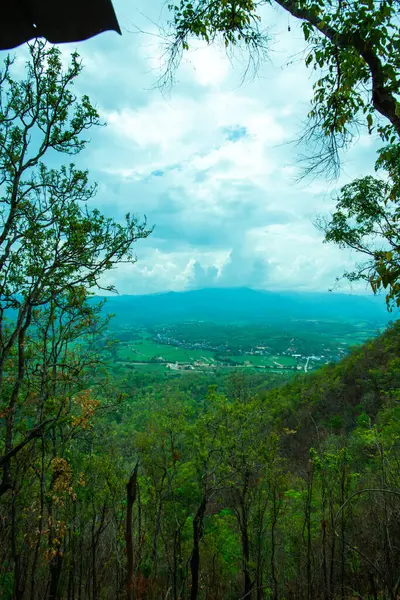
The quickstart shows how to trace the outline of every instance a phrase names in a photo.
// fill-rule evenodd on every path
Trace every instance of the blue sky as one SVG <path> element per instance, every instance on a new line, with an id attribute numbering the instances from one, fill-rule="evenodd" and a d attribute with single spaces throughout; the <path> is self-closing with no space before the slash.
<path id="1" fill-rule="evenodd" d="M 157 86 L 164 47 L 155 24 L 164 24 L 168 16 L 162 0 L 113 0 L 123 34 L 122 38 L 111 31 L 81 43 L 61 47 L 65 56 L 77 48 L 86 67 L 77 85 L 78 92 L 89 94 L 108 126 L 91 133 L 92 142 L 76 161 L 90 170 L 91 178 L 99 183 L 99 192 L 92 204 L 119 220 L 127 211 L 146 216 L 150 225 L 155 225 L 154 233 L 135 247 L 138 261 L 134 266 L 124 265 L 107 276 L 106 283 L 115 283 L 120 293 L 131 294 L 190 289 L 207 286 L 247 286 L 264 289 L 329 290 L 338 274 L 355 263 L 355 256 L 322 243 L 322 236 L 311 223 L 316 215 L 332 211 L 334 188 L 372 170 L 375 156 L 371 138 L 364 134 L 345 158 L 340 181 L 333 184 L 323 180 L 296 183 L 298 148 L 292 143 L 301 132 L 309 106 L 312 82 L 303 62 L 305 49 L 299 25 L 280 10 L 268 6 L 263 17 L 271 37 L 269 59 L 262 66 L 257 77 L 241 83 L 245 65 L 244 57 L 238 56 L 230 61 L 220 48 L 197 44 L 185 55 L 172 90 L 160 90 Z M 24 48 L 16 52 L 22 62 Z M 350 291 L 344 284 L 341 291 Z"/>

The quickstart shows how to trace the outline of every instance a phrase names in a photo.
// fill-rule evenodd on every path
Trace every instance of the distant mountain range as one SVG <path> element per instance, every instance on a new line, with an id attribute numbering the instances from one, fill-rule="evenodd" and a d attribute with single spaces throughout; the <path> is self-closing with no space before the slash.
<path id="1" fill-rule="evenodd" d="M 399 312 L 387 313 L 384 297 L 376 298 L 371 296 L 350 295 L 335 293 L 277 292 L 261 291 L 245 288 L 211 288 L 180 292 L 171 292 L 147 295 L 124 295 L 107 297 L 105 312 L 115 314 L 114 324 L 119 325 L 146 325 L 193 320 L 202 320 L 221 323 L 238 322 L 273 322 L 291 319 L 309 319 L 350 320 L 367 321 L 381 324 L 399 318 Z"/>

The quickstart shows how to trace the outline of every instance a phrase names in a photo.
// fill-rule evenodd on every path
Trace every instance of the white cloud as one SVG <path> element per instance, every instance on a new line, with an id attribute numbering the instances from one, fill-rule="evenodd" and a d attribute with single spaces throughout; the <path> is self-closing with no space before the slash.
<path id="1" fill-rule="evenodd" d="M 300 221 L 296 224 L 272 225 L 266 228 L 255 228 L 246 232 L 244 236 L 230 252 L 222 265 L 204 266 L 197 261 L 190 277 L 190 286 L 199 288 L 203 285 L 226 286 L 230 285 L 279 290 L 287 289 L 327 291 L 334 283 L 336 276 L 341 274 L 353 264 L 351 259 L 335 249 L 322 243 L 322 236 L 308 223 Z"/>
<path id="2" fill-rule="evenodd" d="M 125 265 L 107 275 L 107 282 L 116 284 L 121 293 L 142 293 L 209 285 L 247 285 L 266 288 L 328 289 L 340 273 L 354 261 L 354 257 L 325 244 L 311 222 L 315 214 L 332 210 L 331 187 L 324 180 L 297 184 L 296 146 L 287 143 L 298 135 L 307 112 L 312 90 L 312 76 L 303 63 L 304 47 L 300 26 L 282 11 L 265 7 L 265 23 L 276 26 L 271 35 L 271 59 L 262 65 L 258 78 L 240 85 L 243 71 L 226 57 L 221 49 L 200 44 L 185 56 L 174 87 L 167 96 L 157 89 L 162 41 L 157 37 L 155 25 L 165 4 L 159 0 L 131 2 L 127 0 L 113 0 L 124 36 L 107 33 L 77 46 L 87 67 L 76 87 L 80 93 L 89 93 L 109 125 L 92 134 L 92 142 L 79 160 L 99 183 L 98 206 L 117 219 L 128 211 L 147 215 L 150 224 L 156 223 L 155 233 L 135 248 L 140 261 L 133 267 Z M 348 157 L 340 184 L 369 170 L 373 164 L 374 150 L 369 137 L 362 136 L 359 145 Z M 136 25 L 149 34 L 132 33 Z M 63 46 L 63 55 L 75 46 Z"/>
<path id="3" fill-rule="evenodd" d="M 202 86 L 209 87 L 219 86 L 227 79 L 231 66 L 225 53 L 222 52 L 221 49 L 215 46 L 208 46 L 204 43 L 195 43 L 191 49 L 185 56 L 182 67 L 186 72 L 186 76 L 193 79 Z"/>
<path id="4" fill-rule="evenodd" d="M 251 177 L 257 172 L 264 173 L 268 167 L 265 157 L 265 150 L 283 142 L 288 138 L 288 132 L 284 125 L 284 120 L 278 111 L 261 100 L 247 97 L 238 93 L 219 91 L 209 92 L 197 99 L 185 96 L 181 94 L 168 101 L 158 97 L 153 99 L 148 105 L 135 109 L 125 107 L 118 111 L 112 111 L 106 117 L 108 124 L 108 136 L 114 145 L 121 144 L 125 149 L 122 166 L 120 156 L 108 154 L 106 170 L 124 176 L 145 177 L 155 170 L 162 170 L 177 165 L 185 166 L 189 164 L 192 169 L 205 170 L 221 162 L 224 168 L 222 175 L 225 179 L 235 177 L 245 179 L 247 175 Z M 226 130 L 239 125 L 247 131 L 246 136 L 234 143 L 227 138 Z M 227 165 L 232 165 L 232 171 L 225 169 Z"/>

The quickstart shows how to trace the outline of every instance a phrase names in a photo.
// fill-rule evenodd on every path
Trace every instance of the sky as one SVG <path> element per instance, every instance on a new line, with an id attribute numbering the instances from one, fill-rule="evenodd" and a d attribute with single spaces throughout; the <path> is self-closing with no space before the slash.
<path id="1" fill-rule="evenodd" d="M 344 158 L 340 180 L 332 183 L 323 179 L 299 182 L 299 149 L 295 142 L 303 129 L 312 93 L 312 79 L 304 64 L 305 47 L 299 24 L 280 9 L 268 7 L 262 17 L 270 37 L 268 59 L 263 62 L 256 76 L 243 79 L 246 63 L 243 54 L 229 59 L 220 47 L 196 43 L 184 57 L 172 88 L 162 88 L 158 85 L 166 47 L 158 26 L 166 23 L 168 15 L 164 0 L 113 0 L 123 36 L 108 32 L 81 43 L 61 46 L 64 58 L 77 49 L 86 67 L 76 84 L 76 92 L 89 95 L 107 126 L 91 131 L 91 143 L 75 160 L 76 164 L 89 169 L 91 178 L 98 183 L 98 194 L 91 204 L 119 221 L 129 211 L 155 227 L 152 236 L 135 244 L 136 265 L 122 265 L 108 274 L 103 283 L 115 285 L 121 294 L 140 294 L 218 286 L 248 286 L 257 289 L 327 291 L 342 273 L 356 262 L 357 256 L 321 242 L 324 238 L 312 223 L 318 215 L 330 213 L 334 207 L 335 190 L 355 177 L 372 171 L 375 155 L 372 139 L 363 134 Z M 23 47 L 16 51 L 21 61 L 25 51 Z M 343 283 L 339 291 L 350 292 L 349 286 Z"/>

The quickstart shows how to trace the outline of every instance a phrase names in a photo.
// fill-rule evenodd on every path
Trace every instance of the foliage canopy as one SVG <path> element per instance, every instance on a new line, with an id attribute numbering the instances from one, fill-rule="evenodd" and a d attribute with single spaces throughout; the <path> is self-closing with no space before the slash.
<path id="1" fill-rule="evenodd" d="M 29 46 L 30 56 L 24 80 L 14 79 L 12 74 L 13 62 L 7 57 L 0 77 L 0 375 L 2 454 L 0 465 L 3 475 L 0 492 L 4 493 L 13 487 L 12 463 L 15 456 L 34 438 L 40 437 L 47 427 L 53 427 L 69 413 L 75 392 L 82 391 L 87 384 L 88 369 L 95 363 L 95 355 L 77 353 L 78 340 L 85 336 L 93 336 L 103 328 L 98 307 L 87 302 L 94 288 L 103 289 L 102 278 L 116 263 L 124 261 L 134 262 L 132 244 L 150 233 L 145 224 L 127 214 L 124 225 L 88 208 L 97 188 L 89 182 L 88 172 L 80 170 L 73 164 L 50 169 L 45 162 L 51 153 L 77 155 L 85 146 L 84 132 L 99 124 L 99 115 L 87 96 L 78 99 L 73 92 L 73 83 L 83 69 L 76 53 L 72 55 L 70 65 L 63 69 L 60 50 L 39 40 Z"/>

